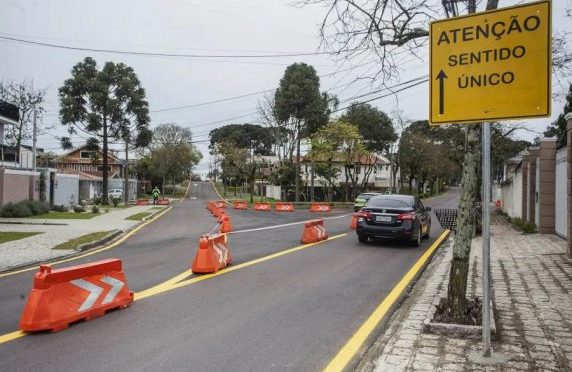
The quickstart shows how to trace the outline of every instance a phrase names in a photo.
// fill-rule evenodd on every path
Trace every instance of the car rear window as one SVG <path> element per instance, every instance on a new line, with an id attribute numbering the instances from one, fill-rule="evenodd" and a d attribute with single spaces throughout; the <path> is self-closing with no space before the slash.
<path id="1" fill-rule="evenodd" d="M 365 200 L 367 201 L 372 197 L 375 195 L 363 194 L 361 194 L 356 198 Z"/>
<path id="2" fill-rule="evenodd" d="M 367 206 L 377 208 L 386 208 L 390 209 L 394 208 L 398 209 L 407 208 L 412 208 L 412 204 L 411 200 L 403 199 L 392 198 L 382 197 L 376 197 L 368 201 Z"/>

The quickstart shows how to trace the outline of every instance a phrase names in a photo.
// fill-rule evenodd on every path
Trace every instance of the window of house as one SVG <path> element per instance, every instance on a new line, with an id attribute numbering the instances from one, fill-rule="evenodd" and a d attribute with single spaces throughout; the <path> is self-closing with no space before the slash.
<path id="1" fill-rule="evenodd" d="M 80 158 L 83 159 L 90 159 L 95 157 L 95 152 L 93 151 L 80 151 Z"/>

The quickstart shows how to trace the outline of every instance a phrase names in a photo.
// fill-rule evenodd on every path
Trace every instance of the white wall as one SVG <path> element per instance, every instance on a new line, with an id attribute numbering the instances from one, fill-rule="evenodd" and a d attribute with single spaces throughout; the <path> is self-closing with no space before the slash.
<path id="1" fill-rule="evenodd" d="M 55 178 L 54 199 L 54 205 L 64 205 L 68 207 L 79 202 L 79 175 L 75 175 L 61 174 L 57 173 Z"/>
<path id="2" fill-rule="evenodd" d="M 566 147 L 556 152 L 555 191 L 555 230 L 558 235 L 565 238 L 567 237 L 567 225 L 568 221 L 567 204 L 567 156 Z"/>
<path id="3" fill-rule="evenodd" d="M 280 186 L 270 185 L 264 185 L 265 191 L 265 196 L 269 198 L 272 198 L 276 200 L 281 200 L 281 188 Z"/>
<path id="4" fill-rule="evenodd" d="M 501 207 L 503 211 L 513 218 L 523 218 L 522 213 L 522 176 L 523 178 L 522 167 L 518 167 L 513 173 L 509 175 L 507 179 L 508 183 L 501 186 L 501 197 L 502 203 Z"/>

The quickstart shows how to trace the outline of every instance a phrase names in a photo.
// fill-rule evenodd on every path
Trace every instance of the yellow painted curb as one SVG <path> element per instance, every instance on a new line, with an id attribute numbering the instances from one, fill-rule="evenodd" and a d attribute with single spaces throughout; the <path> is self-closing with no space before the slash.
<path id="1" fill-rule="evenodd" d="M 381 321 L 382 321 L 410 284 L 442 242 L 446 239 L 450 232 L 449 230 L 445 230 L 424 253 L 383 300 L 374 311 L 328 364 L 324 370 L 326 372 L 343 371 L 357 353 L 361 347 Z"/>

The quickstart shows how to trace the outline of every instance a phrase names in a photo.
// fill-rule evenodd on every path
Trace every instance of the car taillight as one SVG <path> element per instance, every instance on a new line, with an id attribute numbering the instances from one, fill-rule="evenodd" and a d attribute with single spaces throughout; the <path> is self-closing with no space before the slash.
<path id="1" fill-rule="evenodd" d="M 361 211 L 360 213 L 361 217 L 365 218 L 366 219 L 370 219 L 372 216 L 370 212 L 365 211 Z"/>
<path id="2" fill-rule="evenodd" d="M 415 214 L 413 213 L 403 213 L 398 215 L 397 218 L 398 221 L 415 220 Z"/>

